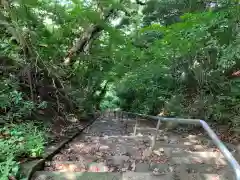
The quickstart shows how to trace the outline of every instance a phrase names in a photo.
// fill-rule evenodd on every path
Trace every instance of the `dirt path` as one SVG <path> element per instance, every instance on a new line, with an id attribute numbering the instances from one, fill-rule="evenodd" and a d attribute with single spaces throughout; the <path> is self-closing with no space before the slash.
<path id="1" fill-rule="evenodd" d="M 139 129 L 136 136 L 133 136 L 133 129 L 135 124 L 135 120 L 118 120 L 111 117 L 103 118 L 99 119 L 79 136 L 70 143 L 58 154 L 54 156 L 51 162 L 46 162 L 44 171 L 37 172 L 33 179 L 110 179 L 124 179 L 128 180 L 133 179 L 138 180 L 145 179 L 154 180 L 169 179 L 182 180 L 205 179 L 209 180 L 228 179 L 234 179 L 232 170 L 228 166 L 224 158 L 219 151 L 204 138 L 200 138 L 190 134 L 181 134 L 167 132 L 163 130 L 159 130 L 155 147 L 152 151 L 151 147 L 152 137 L 155 132 L 153 124 L 146 120 L 140 121 Z"/>

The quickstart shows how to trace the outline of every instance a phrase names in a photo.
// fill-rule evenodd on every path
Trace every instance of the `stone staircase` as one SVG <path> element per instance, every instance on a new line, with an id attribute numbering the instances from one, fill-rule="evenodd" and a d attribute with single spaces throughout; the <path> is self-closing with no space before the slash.
<path id="1" fill-rule="evenodd" d="M 94 179 L 101 180 L 167 180 L 234 180 L 234 171 L 228 165 L 222 154 L 210 143 L 203 144 L 209 140 L 185 133 L 180 134 L 169 132 L 162 130 L 156 130 L 155 125 L 147 120 L 140 120 L 137 129 L 134 133 L 135 125 L 135 120 L 120 119 L 122 120 L 111 118 L 102 118 L 98 120 L 83 133 L 66 146 L 61 152 L 53 157 L 51 161 L 45 163 L 45 167 L 44 171 L 39 171 L 35 173 L 32 179 L 37 180 L 45 180 L 49 179 L 64 180 L 75 180 L 79 179 L 94 180 Z M 154 136 L 156 140 L 154 148 L 151 148 Z"/>

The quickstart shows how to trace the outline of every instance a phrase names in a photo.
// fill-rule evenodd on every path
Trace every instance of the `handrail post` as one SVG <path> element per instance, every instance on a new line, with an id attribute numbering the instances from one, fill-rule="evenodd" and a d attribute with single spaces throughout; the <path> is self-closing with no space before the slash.
<path id="1" fill-rule="evenodd" d="M 139 122 L 137 115 L 136 117 L 136 121 L 134 129 L 134 131 L 133 135 L 136 136 L 138 124 Z"/>
<path id="2" fill-rule="evenodd" d="M 152 141 L 152 145 L 151 146 L 153 151 L 156 143 L 156 140 L 158 133 L 161 123 L 161 120 L 159 116 L 158 118 L 158 123 L 157 121 L 156 131 L 154 135 L 153 136 Z"/>

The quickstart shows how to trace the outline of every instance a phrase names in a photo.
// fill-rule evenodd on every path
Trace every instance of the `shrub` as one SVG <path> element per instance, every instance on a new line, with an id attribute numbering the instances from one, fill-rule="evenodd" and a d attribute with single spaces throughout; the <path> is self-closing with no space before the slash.
<path id="1" fill-rule="evenodd" d="M 41 156 L 44 150 L 44 147 L 46 136 L 44 132 L 44 129 L 42 125 L 37 125 L 32 122 L 28 122 L 26 123 L 16 124 L 12 124 L 6 125 L 2 128 L 0 128 L 0 178 L 1 180 L 8 179 L 9 176 L 16 176 L 18 175 L 19 165 L 18 160 L 22 157 L 37 157 Z"/>

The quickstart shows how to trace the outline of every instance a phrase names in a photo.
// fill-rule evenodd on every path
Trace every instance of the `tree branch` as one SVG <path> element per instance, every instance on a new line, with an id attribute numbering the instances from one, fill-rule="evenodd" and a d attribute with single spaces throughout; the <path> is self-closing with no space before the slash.
<path id="1" fill-rule="evenodd" d="M 64 64 L 67 65 L 74 63 L 72 59 L 73 56 L 77 53 L 83 52 L 86 50 L 90 51 L 89 50 L 88 43 L 92 43 L 98 35 L 103 29 L 103 27 L 100 22 L 99 24 L 94 25 L 90 27 L 89 28 L 88 30 L 84 32 L 81 38 L 77 39 L 77 41 L 74 46 L 70 49 L 67 55 L 64 60 Z M 106 14 L 103 20 L 106 21 L 107 21 L 114 11 L 114 10 L 112 7 Z"/>
<path id="2" fill-rule="evenodd" d="M 87 46 L 88 43 L 95 35 L 96 34 L 102 31 L 104 29 L 99 25 L 95 25 L 91 27 L 85 32 L 84 33 L 81 38 L 77 39 L 77 41 L 75 45 L 70 49 L 67 56 L 64 61 L 64 64 L 67 65 L 74 63 L 72 61 L 72 57 L 73 57 L 75 53 L 82 52 L 84 51 L 84 47 Z"/>

